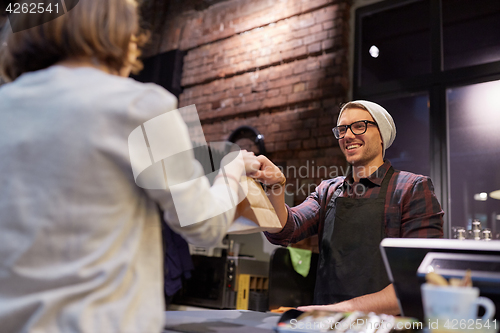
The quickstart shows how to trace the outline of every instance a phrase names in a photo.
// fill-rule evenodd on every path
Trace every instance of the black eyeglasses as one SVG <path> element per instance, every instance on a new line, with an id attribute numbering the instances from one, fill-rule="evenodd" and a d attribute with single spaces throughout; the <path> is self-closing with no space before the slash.
<path id="1" fill-rule="evenodd" d="M 368 124 L 372 124 L 376 126 L 378 124 L 372 121 L 364 120 L 360 120 L 362 121 L 357 121 L 349 125 L 341 125 L 337 126 L 332 129 L 334 135 L 336 139 L 343 139 L 346 134 L 348 129 L 350 128 L 353 134 L 356 135 L 360 135 L 365 133 L 367 129 Z"/>

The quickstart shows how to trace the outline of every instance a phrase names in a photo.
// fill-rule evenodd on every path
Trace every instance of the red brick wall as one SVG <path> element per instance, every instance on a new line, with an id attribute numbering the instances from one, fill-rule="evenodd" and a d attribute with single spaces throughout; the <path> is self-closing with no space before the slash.
<path id="1" fill-rule="evenodd" d="M 179 99 L 179 106 L 196 104 L 207 141 L 220 141 L 227 138 L 233 130 L 242 125 L 252 125 L 263 134 L 268 157 L 276 163 L 287 168 L 288 189 L 294 191 L 296 203 L 300 203 L 314 187 L 308 185 L 336 175 L 332 166 L 344 166 L 345 162 L 331 131 L 339 109 L 339 104 L 347 101 L 348 81 L 348 38 L 349 0 L 230 0 L 212 6 L 202 11 L 176 12 L 168 21 L 162 37 L 156 40 L 157 52 L 162 52 L 177 48 L 187 51 L 183 66 L 182 83 L 184 90 Z"/>

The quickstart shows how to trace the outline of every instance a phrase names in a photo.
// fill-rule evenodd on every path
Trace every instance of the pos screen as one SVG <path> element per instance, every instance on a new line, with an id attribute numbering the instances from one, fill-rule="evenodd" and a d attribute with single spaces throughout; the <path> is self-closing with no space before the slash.
<path id="1" fill-rule="evenodd" d="M 444 239 L 429 239 L 387 238 L 380 243 L 381 251 L 385 266 L 390 280 L 394 286 L 402 315 L 416 318 L 420 320 L 424 319 L 420 289 L 421 284 L 425 282 L 425 276 L 427 272 L 433 271 L 447 278 L 454 277 L 464 277 L 466 270 L 470 269 L 473 286 L 478 287 L 481 295 L 490 298 L 500 310 L 500 241 L 493 240 L 486 241 Z M 497 311 L 495 316 L 497 320 L 499 311 Z"/>

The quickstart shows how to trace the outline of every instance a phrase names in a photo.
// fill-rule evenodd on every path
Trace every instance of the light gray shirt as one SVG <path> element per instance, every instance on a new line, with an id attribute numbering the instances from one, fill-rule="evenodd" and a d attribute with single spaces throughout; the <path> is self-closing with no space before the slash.
<path id="1" fill-rule="evenodd" d="M 234 215 L 234 209 L 203 222 L 180 228 L 170 191 L 166 190 L 144 190 L 135 184 L 129 157 L 127 138 L 134 129 L 150 119 L 175 109 L 177 105 L 175 97 L 159 86 L 140 83 L 87 67 L 73 68 L 53 66 L 47 69 L 25 74 L 0 88 L 0 332 L 23 332 L 154 333 L 162 331 L 164 310 L 160 220 L 157 205 L 165 211 L 169 225 L 191 242 L 202 245 L 213 245 L 220 241 Z M 221 186 L 211 187 L 206 179 L 187 186 L 176 198 L 176 205 L 187 207 L 194 212 L 206 206 L 206 202 L 231 206 L 218 192 Z M 203 175 L 203 170 L 190 154 L 182 154 L 172 167 L 176 170 L 177 183 Z M 189 141 L 186 128 L 180 116 L 175 116 L 165 129 L 183 141 Z"/>

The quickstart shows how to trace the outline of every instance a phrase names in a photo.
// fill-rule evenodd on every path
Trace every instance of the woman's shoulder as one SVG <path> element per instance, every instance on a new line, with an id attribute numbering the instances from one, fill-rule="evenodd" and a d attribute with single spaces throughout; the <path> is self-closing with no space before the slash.
<path id="1" fill-rule="evenodd" d="M 121 95 L 130 97 L 124 99 L 128 100 L 131 99 L 136 101 L 139 100 L 146 99 L 151 103 L 161 103 L 162 105 L 173 103 L 177 104 L 177 98 L 167 90 L 161 86 L 154 83 L 146 83 L 140 82 L 130 77 L 126 78 L 105 73 L 98 73 L 103 77 L 103 81 L 108 81 L 101 84 L 109 88 L 108 92 L 115 92 Z"/>
<path id="2" fill-rule="evenodd" d="M 90 75 L 85 85 L 89 90 L 89 94 L 86 94 L 88 98 L 99 102 L 99 105 L 113 113 L 112 109 L 121 114 L 123 114 L 124 109 L 128 110 L 128 116 L 136 114 L 146 118 L 162 114 L 177 109 L 177 98 L 171 93 L 159 85 L 152 83 L 143 83 L 130 78 L 126 78 L 109 74 L 100 71 L 96 71 Z"/>

